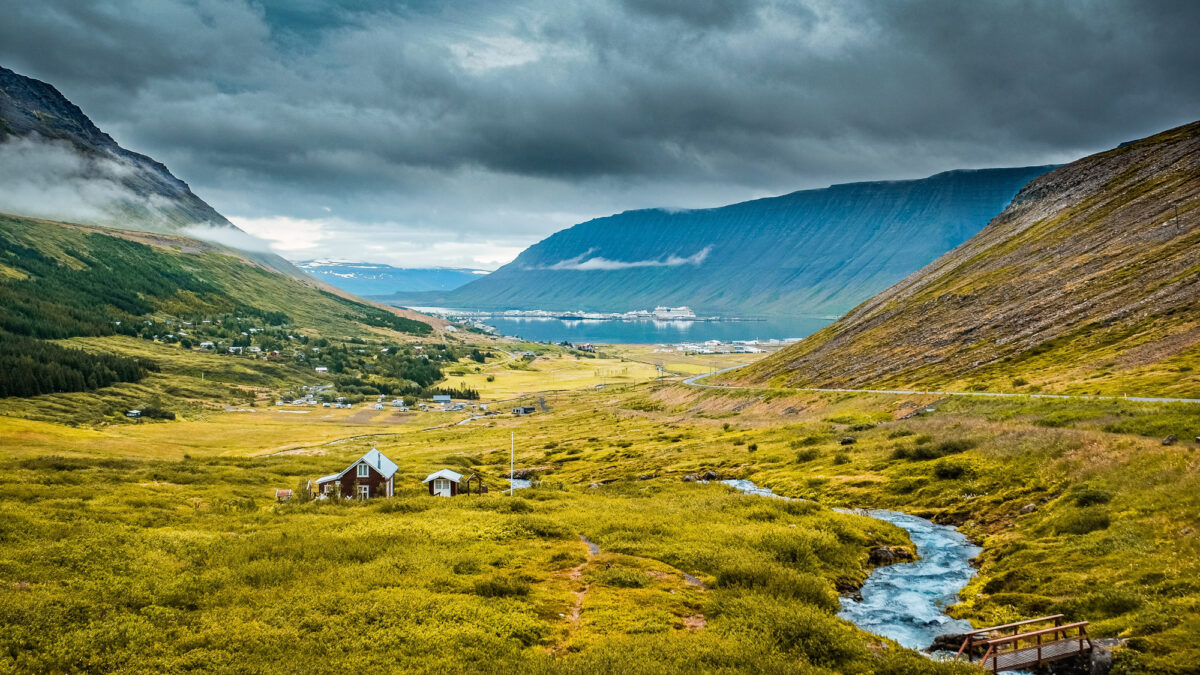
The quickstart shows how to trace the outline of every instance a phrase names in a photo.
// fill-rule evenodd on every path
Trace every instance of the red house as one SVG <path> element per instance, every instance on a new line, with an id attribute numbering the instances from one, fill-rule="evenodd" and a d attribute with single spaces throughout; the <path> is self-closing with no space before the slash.
<path id="1" fill-rule="evenodd" d="M 334 494 L 349 498 L 367 499 L 376 497 L 393 496 L 393 477 L 399 467 L 375 448 L 353 463 L 339 473 L 317 478 L 313 487 L 322 497 Z"/>

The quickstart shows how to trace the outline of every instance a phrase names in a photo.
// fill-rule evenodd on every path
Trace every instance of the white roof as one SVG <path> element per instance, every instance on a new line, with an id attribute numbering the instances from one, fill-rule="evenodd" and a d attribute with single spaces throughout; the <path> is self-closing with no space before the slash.
<path id="1" fill-rule="evenodd" d="M 429 475 L 429 476 L 421 482 L 426 483 L 439 478 L 444 478 L 456 483 L 461 482 L 462 475 L 450 469 L 443 469 Z"/>
<path id="2" fill-rule="evenodd" d="M 397 465 L 377 450 L 373 448 L 361 458 L 352 463 L 341 472 L 318 478 L 316 482 L 321 483 L 328 482 L 339 478 L 352 469 L 362 463 L 368 464 L 385 478 L 391 478 L 398 469 Z"/>

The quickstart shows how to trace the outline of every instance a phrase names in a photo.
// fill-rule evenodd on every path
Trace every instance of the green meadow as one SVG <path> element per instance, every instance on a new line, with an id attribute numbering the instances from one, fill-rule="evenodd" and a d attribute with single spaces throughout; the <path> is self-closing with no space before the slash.
<path id="1" fill-rule="evenodd" d="M 27 672 L 269 671 L 371 669 L 566 672 L 972 672 L 973 666 L 935 663 L 837 618 L 837 594 L 851 592 L 869 575 L 868 552 L 874 545 L 912 546 L 902 529 L 829 507 L 890 507 L 958 526 L 984 547 L 978 574 L 951 612 L 980 626 L 1056 612 L 1090 622 L 1093 637 L 1124 637 L 1117 672 L 1183 672 L 1200 658 L 1192 639 L 1200 629 L 1197 475 L 1200 468 L 1191 434 L 1200 417 L 1196 406 L 1032 400 L 927 399 L 879 396 L 700 390 L 667 381 L 547 394 L 547 410 L 520 419 L 505 415 L 447 427 L 467 415 L 315 410 L 309 414 L 211 412 L 190 419 L 88 428 L 2 417 L 0 425 L 0 670 Z M 365 502 L 302 499 L 306 480 L 342 469 L 373 446 L 398 463 L 397 497 Z M 430 498 L 419 480 L 441 467 L 484 476 L 488 495 Z M 805 501 L 787 502 L 743 495 L 725 486 L 683 480 L 704 471 L 750 480 Z M 506 494 L 510 436 L 516 438 L 516 466 L 532 472 L 534 487 Z M 296 489 L 297 498 L 278 504 L 275 488 Z M 1182 440 L 1163 446 L 1167 432 Z"/>

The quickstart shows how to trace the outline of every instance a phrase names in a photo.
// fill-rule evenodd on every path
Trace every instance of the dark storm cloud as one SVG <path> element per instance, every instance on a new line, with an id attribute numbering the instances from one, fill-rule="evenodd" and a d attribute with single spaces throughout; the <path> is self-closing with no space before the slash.
<path id="1" fill-rule="evenodd" d="M 512 250 L 580 219 L 643 206 L 701 206 L 849 180 L 914 177 L 946 169 L 1063 161 L 1193 119 L 1200 108 L 1200 3 L 1155 1 L 1046 3 L 933 0 L 882 2 L 731 0 L 612 0 L 591 3 L 529 2 L 395 3 L 378 0 L 101 0 L 97 2 L 1 0 L 0 64 L 54 83 L 124 145 L 156 156 L 233 219 L 316 223 L 316 246 L 347 255 L 365 240 L 412 252 L 434 235 L 462 246 Z M 370 255 L 396 257 L 390 248 Z"/>

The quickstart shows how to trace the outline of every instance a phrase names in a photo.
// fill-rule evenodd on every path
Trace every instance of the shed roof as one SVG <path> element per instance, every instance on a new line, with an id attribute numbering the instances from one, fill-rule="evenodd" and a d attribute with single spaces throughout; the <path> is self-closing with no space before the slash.
<path id="1" fill-rule="evenodd" d="M 461 483 L 462 475 L 450 469 L 442 469 L 431 474 L 421 482 L 426 483 L 439 478 L 444 478 L 456 483 Z"/>
<path id="2" fill-rule="evenodd" d="M 373 468 L 385 478 L 391 478 L 398 469 L 397 465 L 377 450 L 373 448 L 362 457 L 352 463 L 339 473 L 327 475 L 317 479 L 317 483 L 323 483 L 338 479 L 353 468 L 361 463 L 365 463 L 369 465 Z"/>

